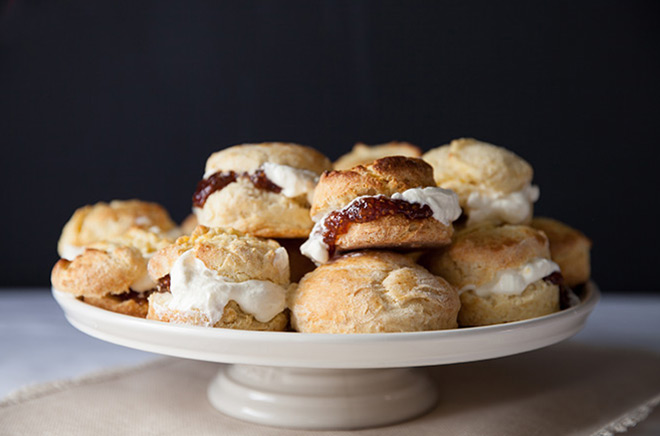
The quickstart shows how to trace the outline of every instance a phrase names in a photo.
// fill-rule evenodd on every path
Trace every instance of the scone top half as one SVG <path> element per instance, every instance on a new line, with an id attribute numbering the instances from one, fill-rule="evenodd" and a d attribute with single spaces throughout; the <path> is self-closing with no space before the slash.
<path id="1" fill-rule="evenodd" d="M 319 176 L 322 172 L 331 168 L 331 163 L 328 158 L 312 148 L 290 143 L 262 143 L 233 146 L 212 154 L 207 160 L 204 177 L 199 183 L 193 197 L 193 209 L 201 225 L 212 227 L 229 227 L 255 236 L 284 238 L 307 237 L 313 224 L 309 216 L 310 201 Z"/>
<path id="2" fill-rule="evenodd" d="M 539 188 L 531 183 L 533 176 L 533 170 L 530 164 L 509 150 L 470 138 L 462 138 L 453 141 L 449 144 L 430 150 L 422 158 L 433 166 L 437 185 L 454 191 L 458 194 L 462 208 L 467 218 L 467 225 L 473 225 L 483 222 L 518 224 L 530 222 L 533 212 L 533 203 L 539 199 Z"/>
<path id="3" fill-rule="evenodd" d="M 61 258 L 71 260 L 83 252 L 86 246 L 96 242 L 108 240 L 123 234 L 131 228 L 136 227 L 149 230 L 156 233 L 163 233 L 168 237 L 177 237 L 177 226 L 164 208 L 158 204 L 133 199 L 135 200 L 114 200 L 109 203 L 102 202 L 82 207 L 76 210 L 64 227 L 58 243 L 58 253 Z"/>
<path id="4" fill-rule="evenodd" d="M 367 165 L 360 165 L 348 170 L 324 172 L 316 188 L 311 209 L 311 216 L 316 223 L 308 240 L 301 248 L 304 254 L 317 263 L 325 263 L 336 252 L 375 248 L 415 249 L 441 246 L 449 243 L 453 232 L 452 222 L 460 216 L 461 212 L 456 194 L 451 191 L 435 186 L 432 167 L 420 159 L 396 156 L 379 159 Z"/>
<path id="5" fill-rule="evenodd" d="M 380 251 L 361 251 L 341 256 L 307 274 L 291 295 L 290 306 L 292 317 L 292 326 L 298 331 L 308 333 L 373 333 L 419 331 L 457 328 L 457 316 L 460 305 L 459 298 L 455 288 L 442 278 L 435 276 L 402 254 Z"/>
<path id="6" fill-rule="evenodd" d="M 421 157 L 423 151 L 418 147 L 408 142 L 390 141 L 392 142 L 374 145 L 369 145 L 362 143 L 357 143 L 350 152 L 340 157 L 333 165 L 335 170 L 344 170 L 352 168 L 358 165 L 365 165 L 382 158 L 392 156 Z"/>
<path id="7" fill-rule="evenodd" d="M 550 257 L 548 240 L 544 233 L 527 226 L 519 225 L 494 226 L 490 224 L 483 224 L 457 232 L 451 245 L 420 260 L 433 273 L 445 278 L 458 289 L 462 304 L 459 320 L 460 325 L 484 325 L 530 318 L 551 313 L 559 309 L 559 284 L 561 280 L 560 267 Z"/>
<path id="8" fill-rule="evenodd" d="M 289 280 L 289 264 L 286 250 L 273 241 L 247 235 L 232 229 L 210 228 L 200 225 L 188 236 L 181 237 L 173 244 L 159 251 L 149 262 L 148 266 L 151 277 L 160 282 L 163 293 L 150 296 L 150 311 L 154 319 L 171 318 L 177 313 L 180 317 L 195 320 L 194 324 L 213 326 L 220 322 L 226 314 L 225 308 L 232 302 L 238 305 L 242 314 L 248 314 L 258 322 L 266 323 L 284 311 Z"/>

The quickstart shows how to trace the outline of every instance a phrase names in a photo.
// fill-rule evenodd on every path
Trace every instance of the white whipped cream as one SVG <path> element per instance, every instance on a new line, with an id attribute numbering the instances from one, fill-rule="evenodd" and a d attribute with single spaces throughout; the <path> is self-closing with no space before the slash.
<path id="1" fill-rule="evenodd" d="M 292 198 L 305 194 L 309 202 L 311 203 L 313 193 L 318 181 L 317 174 L 311 171 L 273 163 L 267 162 L 260 167 L 271 181 L 282 189 L 281 194 L 287 197 Z"/>
<path id="2" fill-rule="evenodd" d="M 60 254 L 61 258 L 71 261 L 81 254 L 85 251 L 85 246 L 78 246 L 70 244 L 62 244 L 61 248 L 61 252 Z"/>
<path id="3" fill-rule="evenodd" d="M 415 188 L 409 189 L 401 193 L 394 193 L 390 198 L 397 200 L 402 200 L 413 203 L 429 206 L 433 213 L 432 217 L 443 224 L 448 225 L 455 220 L 462 214 L 457 195 L 453 191 L 437 187 L 426 187 L 424 188 Z M 335 211 L 331 211 L 319 218 L 315 217 L 316 223 L 308 239 L 300 248 L 301 253 L 309 258 L 318 264 L 325 263 L 329 260 L 329 247 L 323 240 L 323 235 L 325 232 L 325 222 L 328 216 Z M 361 196 L 356 198 L 343 208 L 341 210 L 347 209 L 361 199 L 373 197 L 385 197 L 381 195 L 376 196 Z"/>
<path id="4" fill-rule="evenodd" d="M 513 295 L 519 295 L 531 284 L 555 272 L 561 271 L 559 266 L 551 260 L 544 258 L 536 258 L 518 267 L 499 271 L 491 282 L 478 286 L 470 284 L 463 287 L 459 290 L 459 295 L 472 289 L 477 295 L 482 297 L 494 294 Z"/>
<path id="5" fill-rule="evenodd" d="M 180 256 L 175 262 L 170 272 L 170 289 L 172 297 L 168 304 L 169 309 L 185 312 L 196 309 L 208 318 L 208 325 L 211 326 L 218 322 L 222 317 L 225 306 L 231 300 L 235 301 L 245 312 L 251 314 L 260 322 L 267 322 L 285 309 L 286 290 L 281 286 L 269 281 L 252 280 L 241 282 L 233 282 L 210 269 L 189 250 Z"/>
<path id="6" fill-rule="evenodd" d="M 531 216 L 533 203 L 537 201 L 540 195 L 540 191 L 538 186 L 529 184 L 519 191 L 513 192 L 509 194 L 505 194 L 497 192 L 485 193 L 474 191 L 468 197 L 466 204 L 469 225 L 492 219 L 512 224 L 517 224 L 521 223 Z"/>

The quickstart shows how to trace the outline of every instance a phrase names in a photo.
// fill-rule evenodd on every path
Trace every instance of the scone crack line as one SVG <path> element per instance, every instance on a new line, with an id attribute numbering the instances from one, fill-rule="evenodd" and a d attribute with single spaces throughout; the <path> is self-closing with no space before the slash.
<path id="1" fill-rule="evenodd" d="M 311 203 L 311 198 L 319 176 L 312 171 L 269 162 L 265 162 L 258 168 L 252 172 L 220 171 L 211 170 L 205 174 L 203 178 L 198 184 L 193 197 L 193 207 L 202 208 L 209 196 L 241 178 L 248 179 L 256 188 L 283 195 L 288 198 L 295 198 L 305 195 L 308 203 Z"/>
<path id="2" fill-rule="evenodd" d="M 510 295 L 520 295 L 531 284 L 560 271 L 559 265 L 549 259 L 539 257 L 531 260 L 515 268 L 510 268 L 498 271 L 493 279 L 480 285 L 470 284 L 465 285 L 459 289 L 459 294 L 469 291 L 473 291 L 477 295 L 481 297 L 495 294 Z"/>
<path id="3" fill-rule="evenodd" d="M 235 282 L 206 267 L 203 261 L 195 257 L 195 251 L 191 249 L 183 253 L 174 263 L 170 272 L 170 291 L 172 296 L 167 305 L 169 309 L 185 312 L 196 310 L 204 314 L 208 319 L 209 325 L 213 325 L 221 319 L 225 307 L 230 301 L 234 301 L 247 313 L 253 315 L 255 319 L 261 322 L 267 322 L 285 309 L 286 289 L 275 283 L 263 280 L 248 280 L 240 282 Z"/>
<path id="4" fill-rule="evenodd" d="M 432 218 L 444 225 L 449 225 L 460 216 L 462 212 L 459 204 L 458 197 L 453 191 L 437 187 L 425 187 L 423 188 L 412 188 L 400 193 L 395 193 L 390 196 L 380 195 L 371 195 L 360 196 L 354 199 L 342 208 L 330 211 L 325 214 L 316 222 L 308 240 L 301 247 L 301 252 L 318 264 L 327 262 L 334 253 L 336 240 L 347 231 L 351 224 L 374 221 L 383 217 L 393 215 L 404 215 L 411 220 L 418 220 Z"/>

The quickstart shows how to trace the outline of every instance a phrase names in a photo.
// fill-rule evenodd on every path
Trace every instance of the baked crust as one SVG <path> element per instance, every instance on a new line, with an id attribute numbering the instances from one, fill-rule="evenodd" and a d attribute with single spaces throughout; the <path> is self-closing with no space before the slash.
<path id="1" fill-rule="evenodd" d="M 318 174 L 331 169 L 332 165 L 328 158 L 313 148 L 291 143 L 271 142 L 236 145 L 214 153 L 206 161 L 205 173 L 209 174 L 220 171 L 253 172 L 267 162 L 313 171 Z"/>
<path id="2" fill-rule="evenodd" d="M 288 324 L 288 314 L 286 310 L 278 314 L 267 322 L 261 322 L 255 319 L 254 316 L 243 311 L 235 301 L 231 300 L 225 306 L 222 317 L 213 327 L 218 328 L 226 328 L 248 330 L 273 331 L 280 331 L 285 330 Z M 153 293 L 149 298 L 148 312 L 146 316 L 149 319 L 172 323 L 204 326 L 208 326 L 209 320 L 206 315 L 201 312 L 194 309 L 190 311 L 182 312 L 168 308 L 168 302 L 173 296 L 169 293 Z"/>
<path id="3" fill-rule="evenodd" d="M 456 328 L 457 316 L 460 305 L 457 291 L 445 280 L 435 276 L 403 255 L 380 251 L 364 251 L 343 256 L 319 267 L 305 276 L 297 287 L 290 295 L 290 302 L 292 326 L 298 331 L 312 333 L 367 333 L 417 331 Z"/>
<path id="4" fill-rule="evenodd" d="M 289 270 L 288 257 L 285 250 L 274 240 L 268 240 L 244 234 L 233 229 L 211 228 L 199 225 L 190 236 L 183 236 L 179 238 L 172 244 L 157 252 L 150 260 L 148 266 L 150 276 L 155 280 L 159 279 L 170 273 L 172 267 L 179 256 L 189 250 L 193 250 L 196 257 L 204 263 L 206 267 L 233 281 L 238 282 L 249 280 L 257 280 L 270 281 L 280 285 L 289 285 Z"/>
<path id="5" fill-rule="evenodd" d="M 592 244 L 591 240 L 579 231 L 559 221 L 550 218 L 542 217 L 535 217 L 532 221 L 531 226 L 544 232 L 548 238 L 551 256 L 552 260 L 556 262 L 560 267 L 564 278 L 564 282 L 568 287 L 573 287 L 586 282 L 589 280 L 591 271 L 590 264 L 590 251 Z"/>
<path id="6" fill-rule="evenodd" d="M 277 238 L 303 238 L 308 236 L 313 226 L 313 222 L 309 215 L 309 205 L 304 197 L 288 198 L 283 195 L 257 188 L 247 178 L 239 178 L 238 180 L 211 194 L 207 199 L 203 207 L 193 209 L 200 224 L 211 227 L 230 227 L 242 232 L 262 237 Z"/>
<path id="7" fill-rule="evenodd" d="M 519 295 L 510 295 L 494 294 L 483 297 L 477 295 L 472 291 L 463 292 L 460 296 L 461 308 L 458 318 L 459 325 L 464 327 L 489 325 L 516 321 L 533 318 L 557 312 L 560 308 L 559 302 L 560 296 L 558 286 L 541 279 L 531 284 Z"/>
<path id="8" fill-rule="evenodd" d="M 449 144 L 430 150 L 421 157 L 433 167 L 435 180 L 438 186 L 453 190 L 458 194 L 463 207 L 469 194 L 474 191 L 502 193 L 506 194 L 520 190 L 533 179 L 533 170 L 530 164 L 512 152 L 504 148 L 470 138 L 460 138 L 453 141 Z"/>
<path id="9" fill-rule="evenodd" d="M 63 258 L 67 246 L 84 247 L 96 242 L 106 240 L 122 234 L 132 227 L 139 227 L 145 229 L 156 228 L 163 232 L 167 232 L 176 228 L 176 224 L 172 221 L 167 211 L 159 204 L 141 201 L 135 200 L 114 200 L 109 203 L 100 202 L 93 205 L 88 205 L 77 209 L 64 227 L 58 243 L 58 252 Z"/>
<path id="10" fill-rule="evenodd" d="M 494 226 L 490 224 L 484 224 L 459 231 L 455 234 L 453 242 L 446 248 L 428 253 L 419 261 L 433 273 L 442 276 L 459 289 L 469 284 L 478 286 L 491 281 L 500 270 L 519 267 L 535 258 L 545 258 L 550 259 L 550 254 L 548 240 L 544 233 L 524 225 L 510 225 Z"/>
<path id="11" fill-rule="evenodd" d="M 84 302 L 106 310 L 140 318 L 144 318 L 147 316 L 148 308 L 148 302 L 146 298 L 131 298 L 125 299 L 110 295 L 106 296 L 86 296 L 81 298 Z"/>
<path id="12" fill-rule="evenodd" d="M 382 195 L 387 196 L 413 188 L 421 188 L 435 185 L 432 167 L 420 159 L 396 156 L 379 159 L 367 165 L 360 165 L 349 170 L 324 172 L 321 177 L 315 191 L 311 211 L 313 217 L 321 216 L 333 210 L 340 209 L 359 196 L 369 196 Z"/>
<path id="13" fill-rule="evenodd" d="M 72 261 L 61 259 L 55 264 L 51 274 L 51 281 L 56 289 L 78 296 L 101 297 L 111 294 L 122 294 L 130 291 L 130 285 L 141 278 L 146 271 L 147 263 L 139 250 L 133 247 L 118 245 L 107 249 L 88 248 Z"/>
<path id="14" fill-rule="evenodd" d="M 347 232 L 338 237 L 336 243 L 336 249 L 338 253 L 355 250 L 366 249 L 383 249 L 412 250 L 428 248 L 437 248 L 449 244 L 454 231 L 452 225 L 445 225 L 432 218 L 412 220 L 402 215 L 390 215 L 365 223 L 352 223 Z"/>
<path id="15" fill-rule="evenodd" d="M 385 157 L 394 156 L 421 157 L 422 151 L 419 147 L 407 142 L 392 141 L 386 143 L 374 145 L 369 145 L 362 143 L 356 143 L 350 152 L 340 157 L 334 164 L 334 170 L 344 170 L 352 168 L 358 165 L 364 165 Z"/>

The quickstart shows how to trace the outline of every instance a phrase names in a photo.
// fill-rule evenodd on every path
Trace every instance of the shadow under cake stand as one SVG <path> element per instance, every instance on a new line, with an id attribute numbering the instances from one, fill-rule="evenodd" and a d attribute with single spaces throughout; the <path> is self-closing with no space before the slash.
<path id="1" fill-rule="evenodd" d="M 264 332 L 209 328 L 172 324 L 132 317 L 108 311 L 83 303 L 71 295 L 53 289 L 54 297 L 65 313 L 67 320 L 80 331 L 102 340 L 132 348 L 176 357 L 224 363 L 208 387 L 208 399 L 215 408 L 230 416 L 255 423 L 282 427 L 312 429 L 352 429 L 388 425 L 416 417 L 432 409 L 437 403 L 437 388 L 424 369 L 418 367 L 475 361 L 506 356 L 541 348 L 569 338 L 581 330 L 599 298 L 599 289 L 591 282 L 585 287 L 580 304 L 553 314 L 529 320 L 490 326 L 426 332 L 368 334 L 307 334 L 291 332 Z"/>

